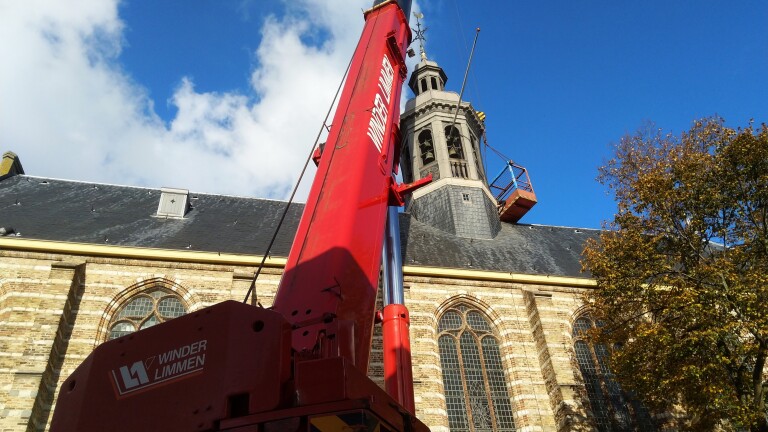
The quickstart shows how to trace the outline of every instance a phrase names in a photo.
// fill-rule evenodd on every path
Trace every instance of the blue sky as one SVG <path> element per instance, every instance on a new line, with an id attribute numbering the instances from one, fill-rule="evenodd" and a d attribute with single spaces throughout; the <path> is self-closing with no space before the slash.
<path id="1" fill-rule="evenodd" d="M 370 1 L 180 0 L 159 2 L 91 0 L 64 2 L 0 2 L 0 50 L 6 59 L 0 67 L 0 149 L 18 152 L 28 174 L 152 187 L 171 186 L 206 192 L 278 198 L 285 197 L 313 140 L 362 27 L 361 11 Z M 413 8 L 424 12 L 427 31 L 427 55 L 446 69 L 449 90 L 459 91 L 475 27 L 482 28 L 464 99 L 486 112 L 489 144 L 528 168 L 540 202 L 522 222 L 597 228 L 614 214 L 613 200 L 595 180 L 596 170 L 610 154 L 610 143 L 652 121 L 662 130 L 683 131 L 697 118 L 718 114 L 732 126 L 768 121 L 768 1 L 524 2 L 421 0 Z M 492 173 L 502 160 L 489 156 Z"/>

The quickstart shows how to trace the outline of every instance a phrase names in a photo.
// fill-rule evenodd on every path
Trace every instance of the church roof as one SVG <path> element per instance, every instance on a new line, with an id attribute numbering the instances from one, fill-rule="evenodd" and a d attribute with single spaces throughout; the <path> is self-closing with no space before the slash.
<path id="1" fill-rule="evenodd" d="M 160 189 L 121 186 L 71 181 L 18 175 L 0 182 L 0 226 L 11 227 L 23 238 L 84 243 L 245 254 L 263 253 L 270 240 L 285 204 L 281 201 L 195 193 L 189 195 L 191 208 L 182 219 L 156 217 L 161 194 Z M 273 248 L 272 255 L 287 256 L 303 205 L 295 205 L 291 210 Z"/>
<path id="2" fill-rule="evenodd" d="M 10 229 L 23 238 L 55 241 L 258 255 L 263 253 L 279 220 L 285 201 L 195 193 L 189 193 L 191 207 L 182 219 L 156 217 L 161 189 L 130 187 L 17 175 L 0 181 L 0 227 Z M 404 264 L 555 276 L 588 277 L 580 272 L 580 255 L 585 239 L 597 236 L 599 231 L 550 226 L 502 224 L 501 232 L 492 240 L 483 240 L 460 238 L 431 227 L 406 214 L 401 214 L 401 234 Z M 301 203 L 291 207 L 271 254 L 275 256 L 287 256 L 303 207 Z"/>
<path id="3" fill-rule="evenodd" d="M 435 228 L 419 221 L 409 215 L 401 215 L 401 240 L 403 251 L 403 261 L 405 265 L 414 265 L 456 268 L 540 275 L 576 277 L 590 277 L 581 271 L 580 257 L 586 240 L 598 236 L 600 230 L 551 226 L 502 223 L 500 232 L 492 239 L 476 239 L 459 237 Z"/>

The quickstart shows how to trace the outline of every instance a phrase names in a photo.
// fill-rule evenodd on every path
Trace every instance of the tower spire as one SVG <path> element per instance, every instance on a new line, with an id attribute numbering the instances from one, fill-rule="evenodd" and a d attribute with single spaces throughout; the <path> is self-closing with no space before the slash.
<path id="1" fill-rule="evenodd" d="M 420 20 L 424 18 L 423 14 L 419 12 L 414 12 L 413 14 L 417 21 L 417 29 L 412 29 L 415 34 L 415 39 L 419 41 L 420 47 L 420 56 L 422 61 L 428 60 L 427 58 L 424 46 L 426 41 L 425 34 L 428 29 L 426 26 L 422 29 L 421 25 Z"/>

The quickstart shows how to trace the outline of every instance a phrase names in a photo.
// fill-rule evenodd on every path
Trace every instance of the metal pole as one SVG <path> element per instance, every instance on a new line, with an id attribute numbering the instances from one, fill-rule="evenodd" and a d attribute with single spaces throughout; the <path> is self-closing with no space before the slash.
<path id="1" fill-rule="evenodd" d="M 394 206 L 389 206 L 388 211 L 387 224 L 385 232 L 385 245 L 389 250 L 385 250 L 388 263 L 385 264 L 389 270 L 389 276 L 385 278 L 385 288 L 388 287 L 385 292 L 385 306 L 389 304 L 404 304 L 402 262 L 399 224 L 398 207 Z M 386 297 L 389 298 L 388 302 Z"/>
<path id="2" fill-rule="evenodd" d="M 385 387 L 387 392 L 405 408 L 414 415 L 415 411 L 410 343 L 409 334 L 409 313 L 404 304 L 404 295 L 398 207 L 390 206 L 388 212 L 382 258 L 383 274 L 383 294 L 384 304 L 382 328 L 383 338 L 383 352 Z"/>

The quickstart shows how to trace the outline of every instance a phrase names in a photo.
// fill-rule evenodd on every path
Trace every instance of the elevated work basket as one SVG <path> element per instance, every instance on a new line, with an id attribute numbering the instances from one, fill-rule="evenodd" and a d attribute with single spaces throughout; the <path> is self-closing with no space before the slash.
<path id="1" fill-rule="evenodd" d="M 492 182 L 490 182 L 490 188 L 495 197 L 498 204 L 500 221 L 515 223 L 519 221 L 537 202 L 535 194 L 526 169 L 510 160 L 506 162 L 504 167 Z"/>

